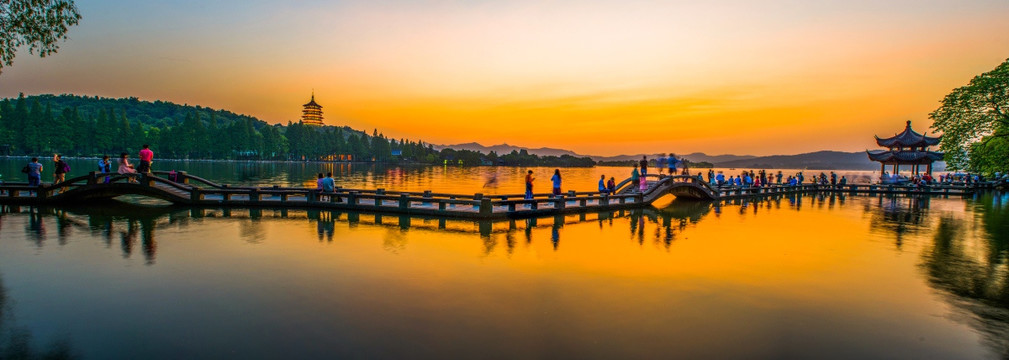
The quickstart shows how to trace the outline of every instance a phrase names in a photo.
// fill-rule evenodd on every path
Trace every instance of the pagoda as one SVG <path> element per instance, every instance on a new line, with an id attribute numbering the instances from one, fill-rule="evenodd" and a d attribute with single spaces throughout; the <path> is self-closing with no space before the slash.
<path id="1" fill-rule="evenodd" d="M 322 106 L 316 103 L 314 99 L 314 91 L 313 91 L 310 102 L 303 105 L 303 108 L 301 120 L 302 124 L 317 126 L 322 126 L 323 124 Z"/>
<path id="2" fill-rule="evenodd" d="M 932 162 L 942 160 L 944 154 L 940 152 L 929 151 L 927 147 L 937 145 L 942 137 L 930 137 L 913 131 L 911 127 L 911 121 L 908 119 L 904 131 L 892 137 L 886 138 L 875 137 L 878 146 L 889 148 L 889 150 L 871 152 L 867 150 L 867 154 L 870 160 L 880 162 L 882 175 L 886 165 L 893 165 L 893 175 L 898 174 L 900 165 L 911 165 L 912 172 L 918 175 L 921 165 L 927 165 L 925 173 L 932 174 Z"/>

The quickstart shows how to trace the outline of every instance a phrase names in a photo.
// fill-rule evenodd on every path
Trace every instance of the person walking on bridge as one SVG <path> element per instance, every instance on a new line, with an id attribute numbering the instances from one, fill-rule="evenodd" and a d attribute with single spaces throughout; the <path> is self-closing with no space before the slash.
<path id="1" fill-rule="evenodd" d="M 150 149 L 148 144 L 144 144 L 141 149 L 139 153 L 139 157 L 140 161 L 139 165 L 136 170 L 142 173 L 150 173 L 154 154 Z"/>
<path id="2" fill-rule="evenodd" d="M 59 183 L 65 181 L 65 175 L 69 170 L 69 165 L 63 161 L 60 154 L 54 154 L 53 160 L 54 162 L 54 177 L 53 182 L 54 184 Z"/>

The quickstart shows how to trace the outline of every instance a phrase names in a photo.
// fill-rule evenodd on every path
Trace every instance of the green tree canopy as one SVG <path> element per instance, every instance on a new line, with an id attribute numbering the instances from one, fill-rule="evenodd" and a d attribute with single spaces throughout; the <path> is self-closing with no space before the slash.
<path id="1" fill-rule="evenodd" d="M 6 66 L 10 66 L 19 47 L 27 45 L 30 53 L 38 53 L 42 58 L 55 52 L 59 49 L 58 41 L 67 38 L 66 34 L 70 26 L 77 25 L 81 17 L 77 11 L 73 0 L 0 0 L 0 71 Z"/>
<path id="2" fill-rule="evenodd" d="M 1005 158 L 1009 155 L 1009 148 L 1005 143 L 1009 134 L 1009 58 L 993 70 L 974 77 L 968 85 L 957 88 L 944 98 L 940 107 L 929 115 L 934 122 L 932 128 L 942 132 L 941 148 L 945 153 L 945 159 L 949 168 L 954 169 L 986 172 L 1007 171 Z"/>

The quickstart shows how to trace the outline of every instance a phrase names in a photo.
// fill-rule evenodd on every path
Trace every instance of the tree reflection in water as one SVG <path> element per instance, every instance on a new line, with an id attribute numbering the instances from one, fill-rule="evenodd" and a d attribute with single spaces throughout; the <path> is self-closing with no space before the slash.
<path id="1" fill-rule="evenodd" d="M 1006 207 L 1004 195 L 984 195 L 971 204 L 984 230 L 984 237 L 969 237 L 964 235 L 973 224 L 968 224 L 964 220 L 948 217 L 941 218 L 935 231 L 933 244 L 922 253 L 922 266 L 927 274 L 930 285 L 944 294 L 949 303 L 959 310 L 957 315 L 984 336 L 984 341 L 1003 358 L 1009 358 L 1009 267 L 1007 263 L 1009 244 L 1009 211 Z M 977 243 L 971 239 L 982 240 Z"/>
<path id="2" fill-rule="evenodd" d="M 0 359 L 50 359 L 54 360 L 79 358 L 71 346 L 69 339 L 60 339 L 52 341 L 49 345 L 42 349 L 38 349 L 33 345 L 34 341 L 32 334 L 28 329 L 16 325 L 9 307 L 13 306 L 10 301 L 1 276 L 0 277 Z"/>

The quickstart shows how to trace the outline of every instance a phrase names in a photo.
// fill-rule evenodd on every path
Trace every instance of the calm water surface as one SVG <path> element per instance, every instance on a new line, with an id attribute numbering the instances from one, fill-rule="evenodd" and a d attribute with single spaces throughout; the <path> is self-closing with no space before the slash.
<path id="1" fill-rule="evenodd" d="M 284 358 L 831 358 L 1009 358 L 1009 195 L 989 194 L 970 199 L 809 196 L 724 204 L 672 202 L 660 209 L 487 223 L 306 210 L 159 208 L 101 204 L 92 207 L 49 209 L 4 207 L 0 220 L 0 349 L 1 353 L 70 353 L 87 359 Z M 442 187 L 447 180 L 478 188 L 487 174 L 476 169 L 450 170 L 431 168 L 405 172 L 473 171 L 472 177 L 417 179 L 408 174 L 400 185 Z M 377 184 L 392 184 L 386 174 L 381 179 L 349 173 Z M 552 169 L 536 169 L 544 180 Z"/>

